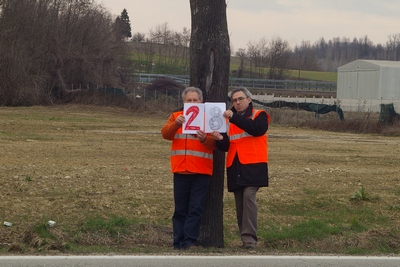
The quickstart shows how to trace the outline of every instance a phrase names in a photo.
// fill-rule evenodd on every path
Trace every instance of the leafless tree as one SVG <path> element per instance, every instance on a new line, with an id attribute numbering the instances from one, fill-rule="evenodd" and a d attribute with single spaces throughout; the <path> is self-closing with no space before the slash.
<path id="1" fill-rule="evenodd" d="M 190 46 L 190 53 L 191 57 L 190 68 L 190 81 L 191 85 L 198 87 L 203 91 L 205 101 L 212 102 L 226 102 L 229 82 L 230 46 L 227 23 L 226 12 L 226 4 L 225 0 L 190 0 L 191 15 L 192 23 L 192 32 Z M 223 152 L 216 150 L 214 153 L 214 165 L 213 176 L 210 183 L 210 187 L 205 211 L 202 222 L 200 240 L 201 245 L 206 246 L 223 247 L 223 201 L 224 179 L 224 168 L 225 156 Z"/>
<path id="2" fill-rule="evenodd" d="M 255 63 L 258 53 L 258 52 L 257 48 L 255 44 L 251 42 L 248 42 L 247 47 L 247 58 L 248 56 L 250 67 L 249 65 L 250 79 L 252 76 L 252 74 L 255 67 Z"/>
<path id="3" fill-rule="evenodd" d="M 250 42 L 248 44 L 248 56 L 250 59 L 252 66 L 254 66 L 257 73 L 258 78 L 263 78 L 266 65 L 267 65 L 268 45 L 268 43 L 265 37 L 264 37 L 254 44 Z"/>
<path id="4" fill-rule="evenodd" d="M 270 44 L 268 55 L 269 77 L 267 78 L 274 79 L 283 79 L 283 72 L 288 69 L 288 65 L 291 51 L 288 42 L 283 40 L 277 37 L 271 41 Z"/>
<path id="5" fill-rule="evenodd" d="M 388 40 L 389 39 L 386 44 L 387 46 L 388 59 L 391 60 L 400 61 L 400 33 L 396 34 L 393 34 L 388 36 Z"/>
<path id="6" fill-rule="evenodd" d="M 131 42 L 141 42 L 145 41 L 145 35 L 144 33 L 136 32 L 138 33 L 134 33 L 131 40 L 133 41 Z"/>
<path id="7" fill-rule="evenodd" d="M 42 88 L 45 87 L 49 80 L 48 74 L 42 68 L 47 62 L 41 57 L 46 51 L 47 47 L 44 41 L 35 34 L 46 24 L 46 21 L 39 20 L 38 17 L 47 13 L 45 8 L 36 7 L 35 3 L 27 1 L 23 1 L 1 0 L 0 28 L 0 105 L 17 105 L 24 104 L 28 105 L 46 101 L 46 94 Z"/>
<path id="8" fill-rule="evenodd" d="M 118 65 L 117 61 L 123 56 L 122 43 L 114 37 L 112 15 L 90 0 L 1 0 L 0 26 L 0 100 L 2 105 L 30 105 L 51 102 L 51 95 L 61 98 L 67 93 L 72 84 L 84 84 L 111 85 L 117 83 L 116 69 Z"/>
<path id="9" fill-rule="evenodd" d="M 149 34 L 151 42 L 161 44 L 167 44 L 172 42 L 172 32 L 167 22 L 165 22 L 165 23 L 157 25 L 154 29 L 150 29 L 149 32 Z"/>
<path id="10" fill-rule="evenodd" d="M 190 43 L 191 34 L 191 30 L 188 28 L 184 27 L 182 30 L 182 45 L 186 47 L 189 47 Z"/>
<path id="11" fill-rule="evenodd" d="M 367 35 L 359 39 L 359 53 L 358 58 L 363 59 L 373 59 L 372 56 L 372 52 L 373 44 L 372 42 Z"/>
<path id="12" fill-rule="evenodd" d="M 245 62 L 246 56 L 246 50 L 241 48 L 236 52 L 236 55 L 239 59 L 240 60 L 239 67 L 237 75 L 238 78 L 242 78 L 243 76 Z"/>
<path id="13" fill-rule="evenodd" d="M 288 68 L 294 69 L 298 69 L 298 78 L 301 78 L 301 70 L 312 70 L 314 71 L 319 69 L 318 62 L 315 51 L 309 41 L 302 41 L 301 45 L 295 47 L 291 58 L 291 64 L 290 68 L 288 65 Z"/>

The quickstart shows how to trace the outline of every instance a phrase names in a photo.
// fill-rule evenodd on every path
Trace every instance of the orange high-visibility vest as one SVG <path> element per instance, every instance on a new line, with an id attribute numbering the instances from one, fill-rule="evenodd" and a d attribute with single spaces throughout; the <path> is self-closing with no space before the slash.
<path id="1" fill-rule="evenodd" d="M 230 167 L 232 165 L 235 155 L 238 154 L 239 161 L 243 164 L 261 163 L 263 162 L 268 163 L 268 139 L 267 134 L 260 136 L 254 137 L 232 123 L 227 122 L 228 126 L 229 125 L 227 133 L 230 141 L 229 149 L 227 155 L 226 163 L 226 167 Z M 250 118 L 254 120 L 261 111 L 262 110 L 253 110 L 252 114 Z M 269 114 L 267 112 L 267 118 L 269 123 L 270 119 Z"/>
<path id="2" fill-rule="evenodd" d="M 205 148 L 195 136 L 190 134 L 182 134 L 182 126 L 177 132 L 174 137 L 172 141 L 171 150 L 171 163 L 172 173 L 188 173 L 186 172 L 203 174 L 212 175 L 213 167 L 213 151 Z M 177 112 L 173 113 L 175 120 L 178 116 L 183 114 L 182 110 L 181 112 Z"/>

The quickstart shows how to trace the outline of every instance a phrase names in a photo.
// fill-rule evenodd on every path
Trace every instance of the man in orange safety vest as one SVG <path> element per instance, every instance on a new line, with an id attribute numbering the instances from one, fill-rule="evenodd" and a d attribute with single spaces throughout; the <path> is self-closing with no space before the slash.
<path id="1" fill-rule="evenodd" d="M 262 110 L 255 110 L 252 105 L 251 94 L 247 89 L 243 87 L 232 89 L 230 96 L 233 105 L 232 109 L 226 111 L 222 114 L 227 120 L 227 133 L 212 132 L 213 137 L 217 140 L 217 148 L 227 152 L 226 162 L 227 172 L 227 183 L 228 191 L 234 193 L 236 208 L 237 221 L 240 232 L 243 248 L 252 249 L 256 248 L 257 240 L 257 225 L 258 207 L 256 198 L 256 194 L 260 187 L 268 186 L 268 144 L 267 133 L 270 117 L 266 111 Z"/>
<path id="2" fill-rule="evenodd" d="M 172 218 L 173 226 L 173 245 L 174 249 L 189 249 L 195 247 L 200 233 L 200 224 L 206 200 L 210 177 L 211 179 L 213 168 L 213 151 L 216 147 L 214 138 L 210 135 L 200 130 L 195 134 L 183 134 L 182 127 L 185 121 L 185 117 L 182 110 L 171 114 L 168 120 L 161 130 L 163 138 L 172 141 L 170 158 L 171 168 L 173 174 L 174 192 L 174 213 Z M 187 87 L 182 94 L 182 99 L 184 103 L 203 103 L 202 91 L 198 88 L 194 87 Z"/>

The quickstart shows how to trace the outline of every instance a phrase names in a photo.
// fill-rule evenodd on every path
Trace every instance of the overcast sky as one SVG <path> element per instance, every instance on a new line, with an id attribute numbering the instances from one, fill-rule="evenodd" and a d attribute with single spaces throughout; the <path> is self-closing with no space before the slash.
<path id="1" fill-rule="evenodd" d="M 292 48 L 296 45 L 300 45 L 302 41 L 309 41 L 312 45 L 322 37 L 327 41 L 337 37 L 346 37 L 352 41 L 354 37 L 358 39 L 367 35 L 374 44 L 386 44 L 389 35 L 400 34 L 400 0 L 227 0 L 227 7 L 228 29 L 233 50 L 246 47 L 249 42 L 256 43 L 264 38 L 268 41 L 276 37 L 288 41 Z M 189 0 L 95 0 L 107 8 L 113 15 L 120 15 L 123 9 L 127 9 L 131 24 L 132 33 L 141 32 L 147 35 L 150 29 L 154 29 L 158 25 L 168 23 L 171 30 L 181 32 L 184 27 L 191 29 L 191 21 Z"/>

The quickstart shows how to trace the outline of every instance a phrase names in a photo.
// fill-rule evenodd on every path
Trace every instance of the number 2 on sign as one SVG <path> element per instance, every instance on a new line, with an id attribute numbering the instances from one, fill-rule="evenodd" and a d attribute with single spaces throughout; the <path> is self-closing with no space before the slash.
<path id="1" fill-rule="evenodd" d="M 190 117 L 189 118 L 187 124 L 186 122 L 185 130 L 200 130 L 200 127 L 198 126 L 192 126 L 191 124 L 195 119 L 198 116 L 199 112 L 199 108 L 196 106 L 192 106 L 188 108 L 185 115 L 189 115 L 191 113 Z"/>

